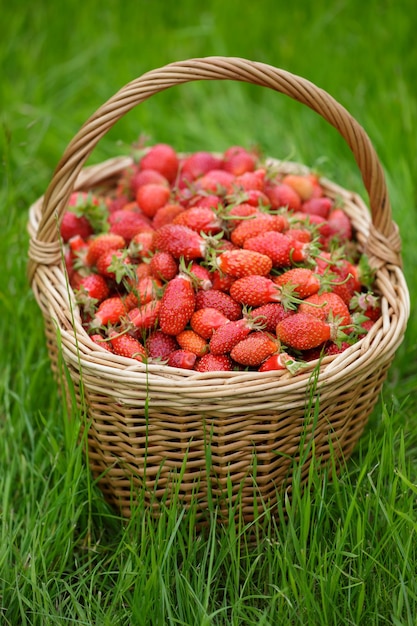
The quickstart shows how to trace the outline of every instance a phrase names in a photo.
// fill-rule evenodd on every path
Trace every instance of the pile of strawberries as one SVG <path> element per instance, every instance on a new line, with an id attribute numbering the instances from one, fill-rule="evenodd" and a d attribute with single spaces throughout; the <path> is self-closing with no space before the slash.
<path id="1" fill-rule="evenodd" d="M 282 174 L 255 150 L 233 145 L 219 156 L 202 150 L 182 157 L 168 144 L 158 143 L 142 150 L 133 165 L 122 172 L 112 189 L 73 192 L 60 227 L 69 282 L 76 295 L 85 328 L 94 342 L 110 352 L 137 360 L 199 371 L 257 370 L 262 371 L 286 369 L 293 373 L 312 359 L 341 352 L 365 335 L 381 314 L 379 299 L 372 291 L 374 277 L 364 255 L 360 254 L 351 220 L 335 200 L 327 196 L 317 174 Z"/>

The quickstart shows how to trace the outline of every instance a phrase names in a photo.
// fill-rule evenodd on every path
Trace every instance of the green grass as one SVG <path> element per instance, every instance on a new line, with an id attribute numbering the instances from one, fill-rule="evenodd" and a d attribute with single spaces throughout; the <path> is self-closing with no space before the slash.
<path id="1" fill-rule="evenodd" d="M 109 508 L 89 475 L 78 435 L 78 414 L 68 419 L 50 372 L 41 317 L 26 277 L 28 235 L 26 231 L 28 208 L 45 190 L 63 150 L 85 119 L 124 84 L 146 71 L 175 60 L 215 54 L 246 57 L 275 65 L 310 79 L 340 101 L 367 130 L 385 168 L 394 215 L 402 233 L 404 265 L 413 307 L 416 300 L 414 273 L 416 262 L 417 99 L 414 76 L 414 21 L 417 11 L 413 2 L 316 1 L 309 6 L 267 0 L 248 6 L 235 0 L 206 2 L 200 10 L 190 0 L 174 3 L 141 1 L 32 4 L 23 0 L 2 8 L 1 67 L 1 147 L 0 230 L 1 236 L 0 317 L 0 623 L 8 626 L 81 624 L 98 626 L 292 624 L 415 625 L 417 612 L 417 405 L 417 327 L 413 309 L 405 338 L 393 364 L 381 398 L 358 445 L 338 479 L 319 479 L 312 466 L 308 489 L 301 493 L 295 485 L 292 499 L 281 503 L 278 521 L 267 518 L 250 529 L 241 524 L 222 527 L 214 522 L 205 533 L 195 533 L 194 511 L 163 510 L 158 521 L 140 507 L 126 523 Z M 311 111 L 279 94 L 242 84 L 213 82 L 187 84 L 156 96 L 127 115 L 99 144 L 90 161 L 97 162 L 126 150 L 141 132 L 172 144 L 180 150 L 221 149 L 235 143 L 257 143 L 270 155 L 317 164 L 339 184 L 364 194 L 360 175 L 349 151 L 335 131 Z"/>

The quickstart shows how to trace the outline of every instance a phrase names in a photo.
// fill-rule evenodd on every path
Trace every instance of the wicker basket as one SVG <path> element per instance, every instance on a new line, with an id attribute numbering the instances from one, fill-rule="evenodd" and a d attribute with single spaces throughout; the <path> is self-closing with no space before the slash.
<path id="1" fill-rule="evenodd" d="M 30 244 L 29 274 L 33 290 L 44 317 L 48 349 L 54 371 L 62 357 L 73 382 L 78 403 L 86 408 L 85 424 L 88 428 L 89 465 L 106 498 L 125 516 L 130 516 L 132 505 L 141 497 L 157 511 L 162 498 L 169 504 L 174 490 L 185 507 L 196 501 L 203 516 L 211 497 L 225 515 L 238 502 L 239 513 L 249 521 L 263 505 L 274 506 L 283 486 L 291 485 L 293 461 L 302 461 L 301 482 L 307 477 L 312 454 L 319 468 L 327 466 L 330 457 L 348 459 L 378 399 L 385 377 L 405 332 L 409 311 L 408 291 L 401 268 L 400 237 L 392 217 L 383 171 L 365 130 L 330 95 L 304 79 L 268 65 L 237 58 L 210 57 L 174 63 L 149 72 L 122 88 L 85 123 L 66 149 L 44 197 L 31 206 L 29 222 Z M 370 212 L 359 196 L 327 180 L 321 181 L 328 195 L 342 197 L 361 247 L 377 270 L 376 289 L 382 297 L 382 317 L 366 337 L 339 355 L 313 362 L 301 374 L 245 372 L 198 373 L 157 364 L 147 365 L 109 353 L 92 342 L 82 327 L 80 316 L 63 269 L 58 225 L 72 191 L 113 184 L 116 176 L 131 162 L 129 158 L 116 158 L 88 168 L 83 165 L 99 140 L 125 113 L 149 97 L 172 86 L 194 80 L 231 79 L 269 87 L 310 107 L 337 129 L 352 150 L 369 196 Z M 303 166 L 278 162 L 282 172 L 297 171 Z"/>

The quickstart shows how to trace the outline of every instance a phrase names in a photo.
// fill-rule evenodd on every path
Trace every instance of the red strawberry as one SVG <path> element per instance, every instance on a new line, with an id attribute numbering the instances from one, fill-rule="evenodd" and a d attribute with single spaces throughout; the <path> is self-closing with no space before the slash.
<path id="1" fill-rule="evenodd" d="M 273 282 L 281 287 L 281 299 L 287 292 L 289 295 L 294 294 L 303 299 L 318 292 L 321 286 L 320 278 L 310 268 L 299 267 L 301 268 L 294 268 L 285 271 L 281 274 L 273 277 Z"/>
<path id="2" fill-rule="evenodd" d="M 60 227 L 60 233 L 64 242 L 68 242 L 73 236 L 79 236 L 86 239 L 93 234 L 93 227 L 85 215 L 78 216 L 74 213 L 72 211 L 66 210 L 63 216 Z"/>
<path id="3" fill-rule="evenodd" d="M 109 324 L 116 325 L 126 313 L 126 308 L 123 299 L 119 296 L 115 296 L 113 297 L 107 298 L 101 302 L 96 312 L 93 320 L 91 323 L 91 328 L 95 328 Z"/>
<path id="4" fill-rule="evenodd" d="M 331 292 L 324 292 L 319 294 L 317 293 L 308 297 L 299 305 L 298 310 L 301 313 L 305 313 L 316 317 L 322 320 L 328 321 L 332 318 L 339 318 L 342 325 L 345 326 L 350 325 L 352 321 L 349 309 L 341 297 L 335 293 Z"/>
<path id="5" fill-rule="evenodd" d="M 327 222 L 327 225 L 330 230 L 329 237 L 336 237 L 340 241 L 347 241 L 351 240 L 353 235 L 352 226 L 350 219 L 345 212 L 341 209 L 334 209 L 329 215 Z"/>
<path id="6" fill-rule="evenodd" d="M 216 234 L 222 231 L 222 225 L 220 220 L 216 213 L 211 208 L 199 206 L 195 206 L 187 209 L 178 214 L 172 221 L 173 224 L 181 224 L 190 228 L 199 233 L 203 232 L 206 234 Z"/>
<path id="7" fill-rule="evenodd" d="M 113 350 L 116 354 L 141 361 L 143 361 L 146 357 L 146 351 L 143 345 L 136 339 L 130 335 L 125 333 L 118 333 L 112 330 L 109 334 L 111 343 Z"/>
<path id="8" fill-rule="evenodd" d="M 219 255 L 216 260 L 217 265 L 220 271 L 234 277 L 239 278 L 251 275 L 268 275 L 272 268 L 272 262 L 270 258 L 264 254 L 249 250 L 241 249 L 237 249 L 223 252 Z"/>
<path id="9" fill-rule="evenodd" d="M 155 169 L 146 168 L 142 169 L 135 168 L 137 169 L 132 172 L 129 182 L 129 187 L 130 195 L 135 198 L 137 193 L 138 188 L 146 184 L 160 184 L 169 187 L 169 182 L 166 177 Z"/>
<path id="10" fill-rule="evenodd" d="M 300 196 L 290 185 L 281 183 L 269 183 L 266 185 L 264 190 L 269 200 L 272 209 L 278 209 L 284 207 L 296 211 L 300 210 L 302 202 Z"/>
<path id="11" fill-rule="evenodd" d="M 104 278 L 116 280 L 117 283 L 120 283 L 124 277 L 131 275 L 133 267 L 131 258 L 127 255 L 127 250 L 122 250 L 109 250 L 105 252 L 97 259 L 96 264 L 97 270 Z"/>
<path id="12" fill-rule="evenodd" d="M 182 349 L 192 352 L 198 356 L 202 356 L 209 350 L 207 341 L 193 330 L 189 329 L 185 329 L 179 333 L 176 337 L 177 342 Z"/>
<path id="13" fill-rule="evenodd" d="M 159 229 L 166 224 L 172 223 L 176 216 L 182 213 L 185 209 L 181 204 L 177 203 L 168 203 L 163 206 L 157 210 L 152 220 L 152 224 L 155 230 Z"/>
<path id="14" fill-rule="evenodd" d="M 233 363 L 228 355 L 214 355 L 209 353 L 204 355 L 198 359 L 195 365 L 195 370 L 199 372 L 227 371 L 233 371 Z"/>
<path id="15" fill-rule="evenodd" d="M 191 262 L 187 267 L 180 260 L 180 265 L 181 271 L 190 277 L 194 288 L 197 291 L 206 290 L 210 289 L 212 285 L 211 278 L 211 274 L 209 270 L 205 267 L 201 265 L 196 261 Z"/>
<path id="16" fill-rule="evenodd" d="M 310 243 L 312 239 L 312 235 L 311 231 L 306 228 L 300 228 L 290 227 L 285 232 L 286 236 L 294 240 L 298 241 L 302 243 Z"/>
<path id="17" fill-rule="evenodd" d="M 176 335 L 184 329 L 190 320 L 195 308 L 195 294 L 190 279 L 182 274 L 179 274 L 167 284 L 163 295 L 161 299 L 161 303 L 159 315 L 159 323 L 161 330 L 168 334 Z"/>
<path id="18" fill-rule="evenodd" d="M 282 215 L 259 214 L 261 215 L 256 215 L 249 219 L 239 222 L 231 233 L 230 238 L 233 243 L 237 246 L 242 247 L 247 239 L 263 233 L 267 231 L 272 231 L 283 232 L 288 226 L 288 220 Z"/>
<path id="19" fill-rule="evenodd" d="M 232 146 L 225 151 L 223 155 L 223 168 L 227 171 L 232 173 L 233 175 L 238 176 L 246 172 L 251 172 L 255 169 L 258 157 L 255 153 L 240 146 Z"/>
<path id="20" fill-rule="evenodd" d="M 130 243 L 129 248 L 129 253 L 131 257 L 145 259 L 151 257 L 154 250 L 154 233 L 153 228 L 152 230 L 142 231 L 134 235 Z"/>
<path id="21" fill-rule="evenodd" d="M 297 263 L 304 262 L 308 259 L 308 253 L 309 249 L 307 245 L 293 239 L 280 232 L 269 231 L 262 234 L 246 239 L 244 243 L 244 249 L 256 251 L 262 254 L 269 256 L 272 262 L 273 266 L 278 268 L 293 265 Z"/>
<path id="22" fill-rule="evenodd" d="M 110 225 L 109 232 L 115 234 L 122 236 L 126 243 L 128 243 L 133 239 L 136 234 L 145 230 L 153 230 L 148 219 L 141 213 L 123 208 L 112 213 L 109 217 L 108 221 Z"/>
<path id="23" fill-rule="evenodd" d="M 211 169 L 196 181 L 196 186 L 197 192 L 205 191 L 211 193 L 221 196 L 226 195 L 232 187 L 235 178 L 232 174 L 221 169 Z"/>
<path id="24" fill-rule="evenodd" d="M 310 214 L 318 215 L 322 218 L 327 219 L 332 208 L 334 203 L 330 198 L 325 197 L 315 198 L 313 197 L 303 203 L 301 207 L 301 211 L 307 214 L 312 215 Z"/>
<path id="25" fill-rule="evenodd" d="M 236 177 L 234 181 L 232 186 L 235 193 L 239 191 L 247 191 L 251 190 L 262 191 L 264 187 L 264 185 L 266 170 L 262 168 L 250 172 L 246 172 Z"/>
<path id="26" fill-rule="evenodd" d="M 106 339 L 101 335 L 97 333 L 93 333 L 95 334 L 90 335 L 90 339 L 96 344 L 107 351 L 113 353 L 113 349 L 112 347 Z"/>
<path id="27" fill-rule="evenodd" d="M 171 193 L 170 189 L 165 186 L 165 185 L 149 183 L 138 188 L 136 196 L 136 200 L 140 209 L 141 209 L 144 214 L 150 218 L 154 217 L 159 209 L 165 205 L 166 205 L 170 197 Z"/>
<path id="28" fill-rule="evenodd" d="M 158 295 L 158 291 L 162 288 L 162 283 L 160 280 L 150 276 L 146 276 L 135 281 L 129 281 L 129 287 L 130 291 L 128 297 L 130 296 L 133 304 L 131 308 L 148 303 L 152 300 L 157 299 Z"/>
<path id="29" fill-rule="evenodd" d="M 83 300 L 84 295 L 91 299 L 92 299 L 99 303 L 100 302 L 108 297 L 110 292 L 110 289 L 106 280 L 98 274 L 90 274 L 81 278 L 78 284 L 77 300 Z"/>
<path id="30" fill-rule="evenodd" d="M 123 237 L 119 235 L 111 233 L 102 233 L 89 240 L 86 258 L 86 263 L 91 266 L 95 265 L 98 258 L 103 254 L 109 250 L 123 249 L 125 247 L 126 243 Z"/>
<path id="31" fill-rule="evenodd" d="M 154 237 L 154 243 L 155 249 L 171 253 L 174 258 L 179 259 L 182 255 L 186 261 L 205 257 L 206 244 L 203 238 L 196 232 L 186 226 L 175 224 L 167 224 L 156 231 Z"/>
<path id="32" fill-rule="evenodd" d="M 229 228 L 233 229 L 240 223 L 247 218 L 251 216 L 264 216 L 264 213 L 261 212 L 257 204 L 248 203 L 245 201 L 243 201 L 238 204 L 233 204 L 227 208 L 227 212 L 224 218 L 228 220 Z"/>
<path id="33" fill-rule="evenodd" d="M 280 288 L 269 278 L 265 276 L 255 275 L 245 276 L 236 280 L 230 287 L 230 294 L 232 298 L 238 302 L 247 306 L 260 306 L 272 302 L 280 302 Z"/>
<path id="34" fill-rule="evenodd" d="M 190 325 L 193 330 L 202 337 L 207 340 L 210 339 L 214 332 L 220 327 L 228 323 L 229 319 L 217 309 L 212 307 L 203 307 L 193 313 L 190 320 Z"/>
<path id="35" fill-rule="evenodd" d="M 177 275 L 178 271 L 178 262 L 174 258 L 169 252 L 160 251 L 155 253 L 151 258 L 149 263 L 149 267 L 152 275 L 156 278 L 168 281 L 172 279 Z"/>
<path id="36" fill-rule="evenodd" d="M 302 367 L 303 363 L 299 361 L 297 362 L 293 357 L 284 352 L 273 354 L 265 359 L 261 364 L 257 370 L 261 372 L 274 371 L 287 370 L 294 374 Z"/>
<path id="37" fill-rule="evenodd" d="M 265 325 L 264 329 L 266 332 L 275 333 L 277 323 L 286 317 L 294 314 L 294 311 L 286 309 L 281 303 L 275 302 L 271 302 L 266 304 L 256 307 L 251 310 L 251 317 L 255 320 L 261 322 Z"/>
<path id="38" fill-rule="evenodd" d="M 214 270 L 211 274 L 212 289 L 218 290 L 224 292 L 228 292 L 231 286 L 236 279 L 236 278 L 222 272 L 218 270 Z"/>
<path id="39" fill-rule="evenodd" d="M 197 358 L 196 354 L 187 350 L 179 349 L 172 352 L 167 356 L 166 363 L 168 366 L 175 367 L 183 369 L 193 369 Z"/>
<path id="40" fill-rule="evenodd" d="M 278 339 L 285 345 L 297 350 L 306 350 L 317 347 L 332 338 L 333 331 L 330 324 L 309 314 L 298 312 L 282 320 L 277 324 L 276 333 Z"/>
<path id="41" fill-rule="evenodd" d="M 163 360 L 167 358 L 168 354 L 179 348 L 179 344 L 177 343 L 176 338 L 171 335 L 168 335 L 159 329 L 156 329 L 149 334 L 145 341 L 145 346 L 149 357 L 153 359 L 161 359 Z"/>
<path id="42" fill-rule="evenodd" d="M 214 289 L 210 289 L 205 291 L 199 291 L 196 295 L 196 310 L 207 307 L 211 307 L 217 309 L 230 320 L 236 320 L 242 317 L 242 308 L 241 304 L 237 302 L 228 294 L 222 291 Z"/>
<path id="43" fill-rule="evenodd" d="M 174 182 L 177 175 L 180 160 L 175 150 L 169 144 L 159 143 L 152 146 L 141 159 L 139 165 L 140 170 L 151 169 L 157 171 L 165 177 L 170 183 Z"/>
<path id="44" fill-rule="evenodd" d="M 228 323 L 221 325 L 214 331 L 209 342 L 210 352 L 215 355 L 220 355 L 229 354 L 234 346 L 246 337 L 247 337 L 254 327 L 254 325 L 252 321 L 246 318 L 242 318 L 235 321 L 228 321 Z"/>
<path id="45" fill-rule="evenodd" d="M 130 310 L 128 314 L 128 319 L 138 331 L 142 331 L 152 329 L 156 327 L 158 320 L 161 304 L 161 300 L 152 300 Z"/>
<path id="46" fill-rule="evenodd" d="M 270 334 L 263 331 L 258 331 L 252 333 L 235 345 L 232 349 L 230 353 L 231 358 L 238 363 L 245 366 L 258 366 L 267 358 L 278 351 L 279 346 L 278 342 Z"/>
<path id="47" fill-rule="evenodd" d="M 142 261 L 143 262 L 139 262 L 136 266 L 136 276 L 137 280 L 141 280 L 140 279 L 148 276 L 152 276 L 149 263 Z"/>
<path id="48" fill-rule="evenodd" d="M 197 151 L 190 155 L 183 158 L 180 164 L 181 180 L 186 181 L 192 181 L 202 176 L 211 170 L 221 169 L 222 165 L 222 159 L 206 151 Z"/>

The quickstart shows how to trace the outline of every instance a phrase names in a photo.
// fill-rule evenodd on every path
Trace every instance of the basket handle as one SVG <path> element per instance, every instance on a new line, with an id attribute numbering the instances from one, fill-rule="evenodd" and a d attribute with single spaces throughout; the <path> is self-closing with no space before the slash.
<path id="1" fill-rule="evenodd" d="M 198 80 L 236 80 L 270 88 L 306 105 L 320 115 L 338 131 L 351 149 L 362 176 L 364 185 L 369 197 L 372 222 L 367 243 L 367 253 L 381 265 L 381 261 L 401 265 L 401 243 L 397 226 L 393 221 L 384 173 L 376 153 L 366 132 L 344 107 L 326 92 L 304 78 L 266 64 L 235 57 L 219 57 L 215 56 L 178 61 L 148 72 L 124 86 L 88 119 L 68 145 L 54 173 L 44 198 L 40 222 L 36 236 L 30 242 L 29 255 L 32 263 L 58 264 L 62 261 L 57 224 L 61 219 L 81 169 L 98 142 L 119 119 L 133 108 L 153 95 L 176 85 Z"/>

